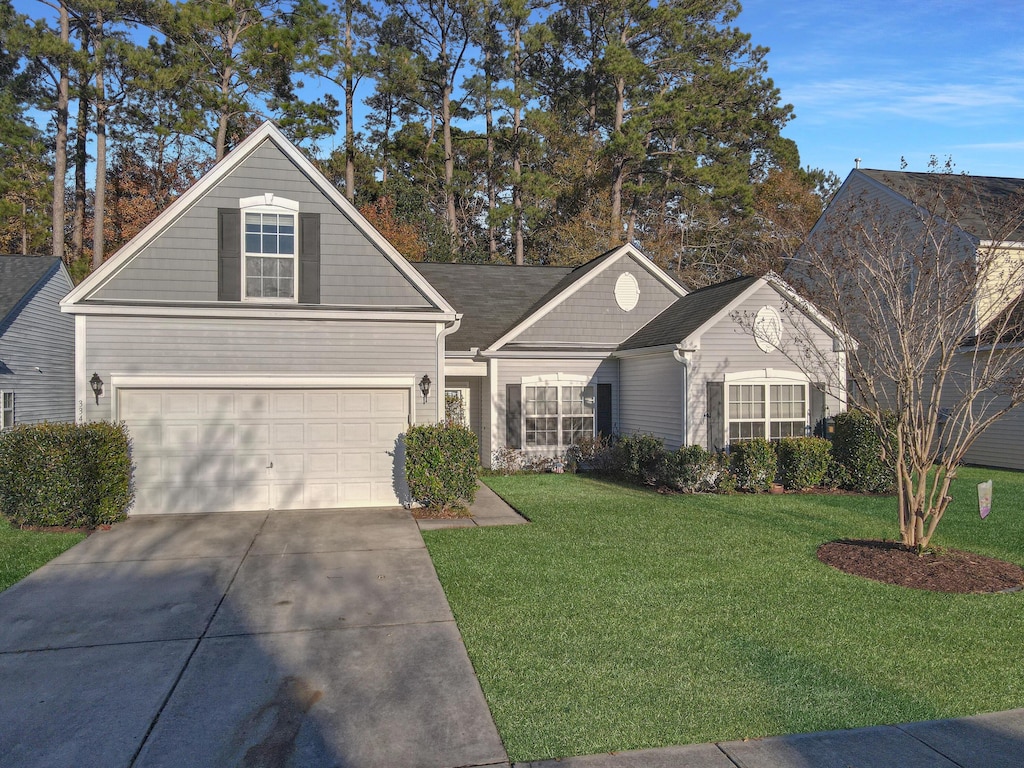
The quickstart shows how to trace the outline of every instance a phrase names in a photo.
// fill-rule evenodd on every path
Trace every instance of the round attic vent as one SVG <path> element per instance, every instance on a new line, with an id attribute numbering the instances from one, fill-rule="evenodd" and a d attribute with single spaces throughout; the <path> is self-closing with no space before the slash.
<path id="1" fill-rule="evenodd" d="M 620 275 L 616 282 L 614 292 L 616 303 L 623 311 L 628 312 L 632 310 L 637 306 L 639 298 L 639 286 L 635 277 L 631 274 L 627 272 Z"/>
<path id="2" fill-rule="evenodd" d="M 753 325 L 753 333 L 755 341 L 759 349 L 766 353 L 774 352 L 778 349 L 782 339 L 782 318 L 777 310 L 769 306 L 764 306 L 756 314 Z"/>

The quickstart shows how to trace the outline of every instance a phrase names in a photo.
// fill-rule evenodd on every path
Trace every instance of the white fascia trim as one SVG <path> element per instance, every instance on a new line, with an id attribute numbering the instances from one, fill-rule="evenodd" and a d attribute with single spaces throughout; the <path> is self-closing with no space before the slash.
<path id="1" fill-rule="evenodd" d="M 373 388 L 410 389 L 416 386 L 414 375 L 404 376 L 315 376 L 226 374 L 147 374 L 111 373 L 111 385 L 116 388 L 173 389 L 204 389 L 219 388 L 242 389 L 296 389 Z"/>
<path id="2" fill-rule="evenodd" d="M 444 371 L 446 377 L 459 377 L 463 376 L 474 377 L 482 377 L 487 375 L 488 369 L 487 363 L 483 361 L 461 361 L 450 357 L 446 360 Z"/>
<path id="3" fill-rule="evenodd" d="M 75 421 L 79 424 L 85 423 L 86 399 L 90 393 L 87 381 L 86 367 L 87 355 L 87 318 L 83 316 L 75 316 L 75 325 Z"/>
<path id="4" fill-rule="evenodd" d="M 212 169 L 168 207 L 127 244 L 65 297 L 60 306 L 75 304 L 99 288 L 119 272 L 126 262 L 143 249 L 171 223 L 195 204 L 210 190 L 239 165 L 267 139 L 271 140 L 312 182 L 329 200 L 345 214 L 360 231 L 370 239 L 406 278 L 412 283 L 441 311 L 454 315 L 456 311 L 358 211 L 280 131 L 271 121 L 265 121 Z"/>
<path id="5" fill-rule="evenodd" d="M 695 350 L 684 349 L 681 344 L 666 344 L 655 346 L 616 351 L 613 356 L 619 358 L 628 358 L 648 356 L 679 352 L 691 352 Z"/>
<path id="6" fill-rule="evenodd" d="M 490 359 L 598 359 L 602 360 L 612 358 L 615 353 L 613 348 L 604 350 L 586 351 L 545 351 L 541 350 L 481 352 L 481 356 Z"/>
<path id="7" fill-rule="evenodd" d="M 237 305 L 200 308 L 196 307 L 179 307 L 163 305 L 145 306 L 91 305 L 80 304 L 72 307 L 62 307 L 63 312 L 79 315 L 213 318 L 289 319 L 390 321 L 439 323 L 456 321 L 457 313 L 401 311 L 334 310 L 256 307 Z"/>
<path id="8" fill-rule="evenodd" d="M 823 314 L 809 301 L 801 296 L 780 276 L 773 272 L 769 272 L 762 279 L 779 293 L 793 306 L 799 310 L 823 330 L 837 340 L 841 339 L 843 335 L 836 325 Z"/>
<path id="9" fill-rule="evenodd" d="M 678 345 L 679 348 L 690 350 L 699 350 L 702 334 L 727 317 L 739 305 L 746 301 L 755 293 L 769 283 L 762 277 L 754 281 L 751 285 L 704 323 Z"/>
<path id="10" fill-rule="evenodd" d="M 687 291 L 638 249 L 629 243 L 620 247 L 606 257 L 604 262 L 593 269 L 581 279 L 575 281 L 533 313 L 511 329 L 491 345 L 491 349 L 496 351 L 537 323 L 555 307 L 568 299 L 595 278 L 627 255 L 632 256 L 637 264 L 645 269 L 680 298 L 687 295 Z"/>

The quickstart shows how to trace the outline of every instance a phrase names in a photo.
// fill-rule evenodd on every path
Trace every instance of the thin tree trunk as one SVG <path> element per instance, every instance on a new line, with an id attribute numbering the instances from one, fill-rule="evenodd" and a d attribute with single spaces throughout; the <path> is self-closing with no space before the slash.
<path id="1" fill-rule="evenodd" d="M 525 264 L 524 245 L 524 230 L 521 140 L 522 110 L 520 96 L 520 88 L 522 71 L 521 50 L 522 52 L 521 25 L 517 24 L 514 30 L 513 67 L 513 124 L 512 147 L 512 184 L 513 206 L 514 258 L 516 266 Z"/>
<path id="2" fill-rule="evenodd" d="M 614 162 L 612 170 L 611 205 L 611 219 L 612 237 L 614 242 L 621 242 L 622 236 L 622 194 L 625 175 L 625 160 L 621 157 L 617 157 Z M 621 134 L 624 120 L 624 102 L 625 84 L 624 79 L 620 78 L 616 82 L 616 99 L 614 113 L 612 134 Z"/>
<path id="3" fill-rule="evenodd" d="M 454 153 L 452 132 L 451 101 L 451 85 L 446 83 L 442 96 L 442 132 L 443 136 L 446 214 L 450 239 L 453 247 L 451 257 L 453 262 L 457 260 L 457 250 L 461 248 L 462 244 L 458 229 L 454 187 Z"/>
<path id="4" fill-rule="evenodd" d="M 52 253 L 55 258 L 65 259 L 65 193 L 68 157 L 67 153 L 69 109 L 69 75 L 67 63 L 61 60 L 60 70 L 57 92 L 55 149 L 52 212 Z M 60 42 L 64 49 L 70 47 L 70 20 L 66 4 L 62 1 L 59 6 Z"/>
<path id="5" fill-rule="evenodd" d="M 93 247 L 92 264 L 94 269 L 100 266 L 104 259 L 104 226 L 106 179 L 106 117 L 107 105 L 105 99 L 105 68 L 103 58 L 105 54 L 105 45 L 103 41 L 103 12 L 97 12 L 96 23 L 97 41 L 95 47 L 96 69 L 96 172 L 94 195 Z"/>
<path id="6" fill-rule="evenodd" d="M 89 100 L 87 83 L 84 79 L 79 83 L 78 108 L 76 123 L 75 171 L 74 209 L 72 223 L 72 260 L 76 261 L 82 258 L 84 254 L 85 230 L 85 218 L 87 191 L 86 172 L 87 160 L 88 108 Z"/>
<path id="7" fill-rule="evenodd" d="M 345 45 L 348 56 L 344 88 L 345 96 L 345 195 L 350 202 L 354 202 L 355 196 L 355 156 L 353 106 L 355 85 L 352 70 L 353 47 L 352 32 L 352 2 L 347 2 L 346 7 Z"/>
<path id="8" fill-rule="evenodd" d="M 498 252 L 497 239 L 497 228 L 495 223 L 497 204 L 497 197 L 495 179 L 495 146 L 494 135 L 491 66 L 493 55 L 488 45 L 484 58 L 485 90 L 486 167 L 486 181 L 488 205 L 488 245 L 489 257 L 492 262 L 497 261 Z"/>

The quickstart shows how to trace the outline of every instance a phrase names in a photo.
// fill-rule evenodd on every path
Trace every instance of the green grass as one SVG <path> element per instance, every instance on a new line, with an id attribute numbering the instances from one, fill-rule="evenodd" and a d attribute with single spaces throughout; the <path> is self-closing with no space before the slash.
<path id="1" fill-rule="evenodd" d="M 948 717 L 1024 706 L 1024 594 L 947 595 L 889 586 L 840 573 L 816 561 L 816 547 L 837 537 L 897 538 L 895 498 L 836 496 L 668 496 L 569 475 L 486 477 L 486 482 L 534 522 L 529 526 L 440 530 L 423 534 L 511 760 L 516 761 Z M 1024 474 L 966 469 L 954 489 L 956 501 L 938 530 L 935 545 L 967 549 L 1024 564 Z M 986 521 L 979 520 L 974 484 L 990 477 L 995 480 L 993 512 Z"/>
<path id="2" fill-rule="evenodd" d="M 83 539 L 85 535 L 78 533 L 61 533 L 21 530 L 12 527 L 7 519 L 0 515 L 0 591 L 4 590 Z"/>

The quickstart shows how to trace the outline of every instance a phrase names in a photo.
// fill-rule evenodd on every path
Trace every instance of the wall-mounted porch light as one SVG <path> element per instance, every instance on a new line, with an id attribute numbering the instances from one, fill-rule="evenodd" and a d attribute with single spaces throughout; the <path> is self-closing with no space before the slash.
<path id="1" fill-rule="evenodd" d="M 419 383 L 419 388 L 423 398 L 423 403 L 427 403 L 430 391 L 431 384 L 431 380 L 427 374 L 424 374 Z"/>
<path id="2" fill-rule="evenodd" d="M 103 392 L 104 381 L 99 376 L 95 371 L 89 383 L 96 399 L 96 403 L 98 406 L 99 399 Z"/>

